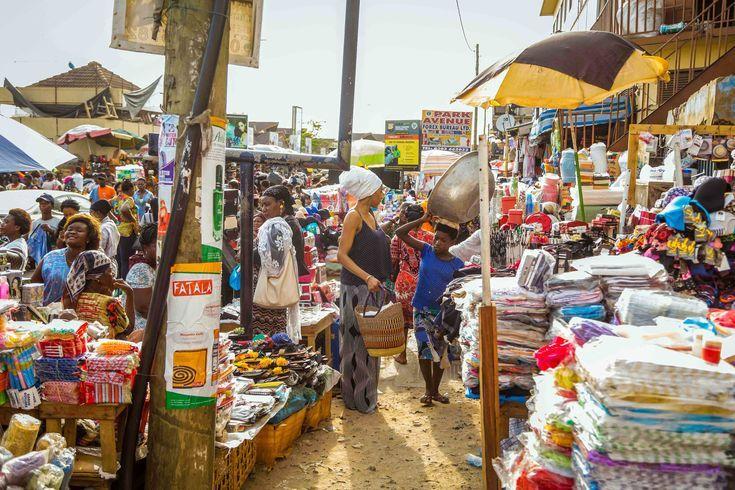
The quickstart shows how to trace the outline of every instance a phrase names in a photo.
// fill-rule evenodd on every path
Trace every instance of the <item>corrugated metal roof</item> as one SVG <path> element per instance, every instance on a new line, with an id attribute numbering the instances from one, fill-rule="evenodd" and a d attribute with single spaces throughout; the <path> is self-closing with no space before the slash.
<path id="1" fill-rule="evenodd" d="M 138 86 L 105 68 L 99 62 L 93 61 L 85 65 L 39 81 L 31 85 L 33 87 L 57 87 L 80 88 L 103 88 L 109 86 L 113 88 L 128 90 L 139 90 Z"/>

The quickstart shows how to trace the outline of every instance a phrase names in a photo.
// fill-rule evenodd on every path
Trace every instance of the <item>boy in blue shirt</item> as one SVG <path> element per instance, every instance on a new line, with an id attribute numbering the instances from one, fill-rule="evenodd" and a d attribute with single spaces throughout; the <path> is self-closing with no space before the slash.
<path id="1" fill-rule="evenodd" d="M 399 227 L 396 231 L 396 235 L 409 246 L 420 252 L 421 256 L 417 285 L 412 304 L 415 336 L 417 341 L 419 362 L 426 389 L 425 395 L 419 400 L 426 406 L 432 405 L 432 400 L 445 404 L 449 403 L 448 397 L 439 393 L 439 387 L 444 371 L 440 366 L 441 358 L 445 355 L 448 346 L 442 335 L 437 330 L 434 321 L 439 313 L 441 298 L 455 271 L 461 269 L 464 265 L 463 261 L 450 254 L 449 249 L 457 239 L 457 230 L 441 223 L 436 224 L 433 246 L 411 236 L 409 232 L 431 221 L 432 217 L 427 211 L 423 217 Z"/>

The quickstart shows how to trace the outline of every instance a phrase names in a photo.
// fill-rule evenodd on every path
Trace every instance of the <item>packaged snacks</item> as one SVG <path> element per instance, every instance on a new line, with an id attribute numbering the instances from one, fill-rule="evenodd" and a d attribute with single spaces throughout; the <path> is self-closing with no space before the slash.
<path id="1" fill-rule="evenodd" d="M 2 440 L 0 444 L 17 457 L 24 455 L 32 451 L 42 423 L 37 419 L 29 415 L 23 414 L 14 414 L 11 418 L 7 431 L 3 435 Z"/>

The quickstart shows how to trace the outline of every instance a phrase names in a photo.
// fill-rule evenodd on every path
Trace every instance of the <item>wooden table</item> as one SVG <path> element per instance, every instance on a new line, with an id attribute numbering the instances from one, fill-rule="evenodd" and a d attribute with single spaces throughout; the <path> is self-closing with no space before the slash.
<path id="1" fill-rule="evenodd" d="M 322 317 L 313 324 L 301 324 L 301 332 L 303 341 L 305 341 L 307 346 L 311 347 L 316 351 L 316 339 L 319 334 L 324 332 L 325 344 L 325 351 L 324 353 L 328 360 L 328 365 L 331 365 L 332 360 L 331 345 L 331 327 L 335 318 L 335 314 L 330 311 L 324 311 Z"/>

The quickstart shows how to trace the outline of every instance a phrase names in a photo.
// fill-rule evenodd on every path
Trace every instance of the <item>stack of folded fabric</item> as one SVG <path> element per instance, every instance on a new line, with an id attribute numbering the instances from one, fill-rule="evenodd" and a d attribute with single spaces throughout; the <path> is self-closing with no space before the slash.
<path id="1" fill-rule="evenodd" d="M 576 260 L 571 263 L 574 268 L 599 278 L 608 312 L 613 312 L 617 301 L 624 289 L 649 290 L 671 290 L 668 281 L 669 277 L 663 265 L 649 258 L 633 253 L 627 253 L 619 255 L 600 255 Z"/>
<path id="2" fill-rule="evenodd" d="M 579 403 L 572 411 L 575 439 L 572 466 L 576 479 L 577 488 L 727 488 L 725 468 L 735 466 L 735 456 L 730 449 L 730 435 L 735 429 L 735 368 L 727 363 L 711 364 L 688 354 L 626 338 L 602 336 L 588 342 L 576 351 L 576 370 L 584 382 L 576 384 Z"/>
<path id="3" fill-rule="evenodd" d="M 574 317 L 578 317 L 599 320 L 605 319 L 606 315 L 605 308 L 602 303 L 603 299 L 603 294 L 600 287 L 599 279 L 584 272 L 575 271 L 553 275 L 546 283 L 546 301 L 551 311 L 552 319 L 557 318 L 567 321 Z"/>
<path id="4" fill-rule="evenodd" d="M 592 184 L 593 189 L 608 189 L 610 185 L 610 177 L 606 174 L 594 174 L 593 177 L 593 186 Z"/>
<path id="5" fill-rule="evenodd" d="M 132 384 L 139 362 L 138 346 L 134 343 L 118 340 L 100 340 L 96 345 L 93 353 L 88 354 L 86 364 L 87 372 L 84 384 L 84 402 L 88 404 L 115 403 L 132 403 Z"/>
<path id="6" fill-rule="evenodd" d="M 35 368 L 36 374 L 41 384 L 41 396 L 44 401 L 69 404 L 80 404 L 83 400 L 81 385 L 84 378 L 84 364 L 86 357 L 86 342 L 85 335 L 87 328 L 87 322 L 54 320 L 50 323 L 38 345 L 43 356 L 35 360 Z"/>
<path id="7" fill-rule="evenodd" d="M 34 367 L 34 361 L 39 355 L 36 345 L 40 332 L 11 332 L 6 333 L 5 340 L 6 350 L 0 352 L 0 360 L 7 371 L 7 388 L 6 393 L 12 407 L 29 410 L 39 405 L 41 400 L 38 390 L 38 380 Z"/>
<path id="8" fill-rule="evenodd" d="M 593 187 L 594 181 L 594 164 L 592 160 L 584 153 L 579 153 L 579 170 L 581 179 L 581 183 L 582 187 Z"/>
<path id="9" fill-rule="evenodd" d="M 84 375 L 84 367 L 85 355 L 76 357 L 66 358 L 42 357 L 35 360 L 35 370 L 41 384 L 41 396 L 44 401 L 71 404 L 79 404 L 83 401 L 81 386 Z"/>

